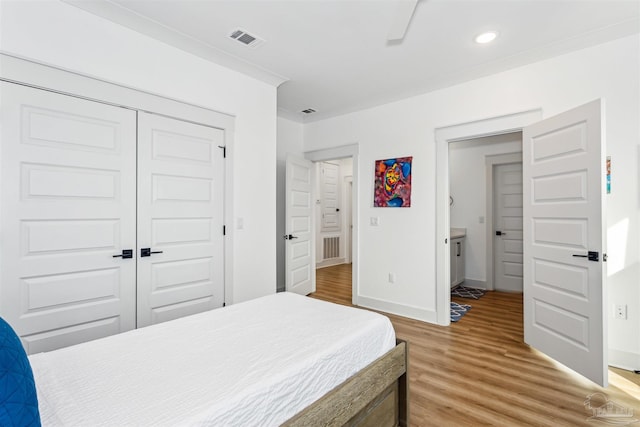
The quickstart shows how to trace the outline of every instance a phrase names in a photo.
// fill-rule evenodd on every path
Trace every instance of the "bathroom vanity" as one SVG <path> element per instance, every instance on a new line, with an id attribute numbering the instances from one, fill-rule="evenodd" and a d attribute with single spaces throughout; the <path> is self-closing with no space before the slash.
<path id="1" fill-rule="evenodd" d="M 466 228 L 450 228 L 450 272 L 451 288 L 460 285 L 465 280 L 465 250 L 464 246 L 466 234 Z"/>

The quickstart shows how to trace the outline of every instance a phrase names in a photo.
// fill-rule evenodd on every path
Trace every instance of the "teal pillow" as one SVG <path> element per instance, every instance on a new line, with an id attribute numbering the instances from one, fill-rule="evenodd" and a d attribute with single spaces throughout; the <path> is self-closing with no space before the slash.
<path id="1" fill-rule="evenodd" d="M 0 426 L 7 427 L 24 427 L 41 425 L 39 413 L 35 383 L 29 361 L 19 338 L 8 323 L 0 317 Z"/>

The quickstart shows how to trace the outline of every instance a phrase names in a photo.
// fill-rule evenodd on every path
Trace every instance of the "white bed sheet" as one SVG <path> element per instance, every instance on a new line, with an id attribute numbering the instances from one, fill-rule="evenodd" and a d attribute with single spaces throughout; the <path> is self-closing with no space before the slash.
<path id="1" fill-rule="evenodd" d="M 223 308 L 54 351 L 30 356 L 37 389 L 43 426 L 278 426 L 396 345 L 395 334 L 389 319 L 376 313 L 328 303 L 289 293 L 280 293 Z"/>

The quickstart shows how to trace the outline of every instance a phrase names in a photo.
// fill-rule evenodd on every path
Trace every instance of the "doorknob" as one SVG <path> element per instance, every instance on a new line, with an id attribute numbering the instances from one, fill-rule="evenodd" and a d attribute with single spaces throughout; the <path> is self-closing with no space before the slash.
<path id="1" fill-rule="evenodd" d="M 579 254 L 574 254 L 571 256 L 576 257 L 588 258 L 589 261 L 599 261 L 599 252 L 595 251 L 588 251 L 588 253 L 587 255 Z"/>
<path id="2" fill-rule="evenodd" d="M 287 235 L 284 235 L 284 239 L 287 240 L 297 239 L 298 237 L 299 236 L 295 236 L 291 234 Z"/>
<path id="3" fill-rule="evenodd" d="M 496 236 L 506 235 L 508 233 L 500 231 L 497 231 L 495 232 Z"/>
<path id="4" fill-rule="evenodd" d="M 133 250 L 131 249 L 123 249 L 121 254 L 116 255 L 112 255 L 113 258 L 120 257 L 124 259 L 128 259 L 133 258 Z"/>
<path id="5" fill-rule="evenodd" d="M 152 255 L 150 254 L 156 254 L 163 253 L 163 251 L 151 251 L 151 249 L 149 248 L 141 248 L 140 252 L 141 252 L 140 256 L 143 257 L 148 257 Z"/>

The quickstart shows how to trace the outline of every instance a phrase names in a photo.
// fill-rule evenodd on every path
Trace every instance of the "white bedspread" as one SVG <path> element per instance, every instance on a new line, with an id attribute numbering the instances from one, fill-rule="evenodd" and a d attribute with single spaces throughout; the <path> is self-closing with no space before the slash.
<path id="1" fill-rule="evenodd" d="M 282 423 L 393 347 L 395 343 L 395 334 L 389 319 L 376 313 L 328 303 L 289 293 L 281 293 L 51 352 L 32 355 L 30 359 L 35 378 L 43 426 L 275 426 Z"/>

